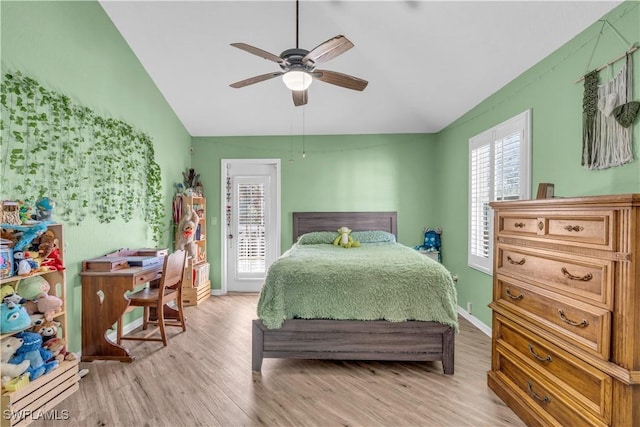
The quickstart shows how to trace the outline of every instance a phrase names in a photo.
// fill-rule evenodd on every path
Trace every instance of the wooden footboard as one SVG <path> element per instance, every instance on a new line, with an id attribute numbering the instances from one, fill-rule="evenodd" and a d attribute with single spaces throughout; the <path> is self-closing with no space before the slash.
<path id="1" fill-rule="evenodd" d="M 328 320 L 316 319 L 308 320 L 298 319 L 286 320 L 280 329 L 267 329 L 260 320 L 253 321 L 252 366 L 253 371 L 260 371 L 263 358 L 288 358 L 311 359 L 408 361 L 442 361 L 444 374 L 454 374 L 454 358 L 455 332 L 452 327 L 435 322 L 408 321 L 404 322 L 337 320 Z"/>

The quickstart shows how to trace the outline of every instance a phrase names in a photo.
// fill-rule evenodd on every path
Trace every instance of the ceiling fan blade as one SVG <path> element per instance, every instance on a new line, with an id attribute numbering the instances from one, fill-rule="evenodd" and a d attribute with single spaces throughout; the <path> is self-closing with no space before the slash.
<path id="1" fill-rule="evenodd" d="M 354 46 L 344 35 L 338 35 L 324 42 L 313 49 L 302 59 L 302 63 L 305 64 L 309 61 L 311 61 L 315 64 L 319 64 L 327 61 L 345 52 Z"/>
<path id="2" fill-rule="evenodd" d="M 282 62 L 282 58 L 278 56 L 268 52 L 256 47 L 249 45 L 245 43 L 233 43 L 230 45 L 240 49 L 268 60 L 278 63 Z"/>
<path id="3" fill-rule="evenodd" d="M 268 80 L 275 77 L 279 76 L 283 74 L 283 72 L 273 72 L 265 74 L 256 76 L 243 80 L 230 84 L 231 87 L 236 88 L 241 88 L 253 84 Z"/>
<path id="4" fill-rule="evenodd" d="M 307 104 L 308 100 L 308 92 L 307 90 L 295 91 L 297 90 L 292 90 L 294 104 L 295 106 L 299 106 Z"/>
<path id="5" fill-rule="evenodd" d="M 358 91 L 363 91 L 368 84 L 368 81 L 352 76 L 334 71 L 324 70 L 315 70 L 312 74 L 314 78 L 323 82 Z"/>

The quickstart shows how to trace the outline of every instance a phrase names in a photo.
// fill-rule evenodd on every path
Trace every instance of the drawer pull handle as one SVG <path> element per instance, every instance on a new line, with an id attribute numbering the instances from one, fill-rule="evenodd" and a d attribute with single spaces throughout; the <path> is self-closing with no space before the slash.
<path id="1" fill-rule="evenodd" d="M 588 320 L 584 319 L 580 322 L 571 321 L 571 320 L 566 317 L 562 309 L 558 309 L 558 313 L 561 319 L 566 323 L 573 326 L 580 327 L 587 327 L 589 324 Z"/>
<path id="2" fill-rule="evenodd" d="M 545 357 L 543 357 L 539 355 L 535 352 L 532 344 L 528 344 L 528 348 L 531 355 L 540 361 L 545 362 L 552 362 L 552 358 L 549 354 Z"/>
<path id="3" fill-rule="evenodd" d="M 565 267 L 562 267 L 562 272 L 568 279 L 580 281 L 589 281 L 593 279 L 593 275 L 590 273 L 588 273 L 582 277 L 573 275 L 570 273 L 568 271 Z"/>
<path id="4" fill-rule="evenodd" d="M 514 223 L 514 227 L 517 228 L 525 228 L 526 226 L 526 224 L 522 222 L 516 222 L 518 223 Z"/>
<path id="5" fill-rule="evenodd" d="M 568 225 L 564 227 L 564 229 L 570 232 L 572 231 L 579 232 L 585 229 L 584 228 L 584 227 L 578 225 L 572 226 L 573 225 Z"/>
<path id="6" fill-rule="evenodd" d="M 525 294 L 520 293 L 519 295 L 513 295 L 510 290 L 511 289 L 507 287 L 506 290 L 506 295 L 510 298 L 514 300 L 519 300 L 523 299 L 524 295 Z"/>
<path id="7" fill-rule="evenodd" d="M 544 397 L 542 397 L 536 393 L 533 389 L 533 387 L 530 381 L 527 381 L 528 389 L 532 397 L 534 397 L 536 400 L 548 403 L 552 400 L 551 399 L 548 395 Z"/>
<path id="8" fill-rule="evenodd" d="M 527 261 L 525 260 L 527 259 L 523 258 L 519 261 L 517 261 L 513 260 L 510 256 L 507 256 L 507 259 L 509 263 L 516 265 L 522 265 Z"/>

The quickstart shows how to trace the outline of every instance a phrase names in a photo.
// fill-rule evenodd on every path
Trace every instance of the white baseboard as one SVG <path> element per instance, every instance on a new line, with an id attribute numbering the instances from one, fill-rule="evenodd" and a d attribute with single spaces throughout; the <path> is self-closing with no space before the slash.
<path id="1" fill-rule="evenodd" d="M 478 319 L 462 308 L 462 307 L 458 306 L 458 314 L 467 320 L 471 323 L 477 328 L 491 338 L 492 334 L 492 331 L 490 327 L 486 325 Z"/>
<path id="2" fill-rule="evenodd" d="M 211 291 L 211 295 L 214 296 L 218 296 L 225 295 L 225 293 L 223 293 L 221 289 L 212 289 Z"/>

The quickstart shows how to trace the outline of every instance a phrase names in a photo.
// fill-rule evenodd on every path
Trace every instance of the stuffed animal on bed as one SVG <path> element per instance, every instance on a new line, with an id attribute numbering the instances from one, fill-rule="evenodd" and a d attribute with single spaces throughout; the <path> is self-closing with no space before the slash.
<path id="1" fill-rule="evenodd" d="M 337 230 L 340 235 L 334 239 L 333 243 L 335 246 L 339 245 L 345 248 L 360 247 L 360 243 L 352 238 L 350 234 L 352 230 L 347 227 L 342 226 Z"/>
<path id="2" fill-rule="evenodd" d="M 184 214 L 181 219 L 178 225 L 178 237 L 175 248 L 178 249 L 187 251 L 193 260 L 197 260 L 198 250 L 197 246 L 194 242 L 194 237 L 197 225 L 199 224 L 199 217 L 195 211 L 193 211 L 190 205 L 186 205 Z"/>

